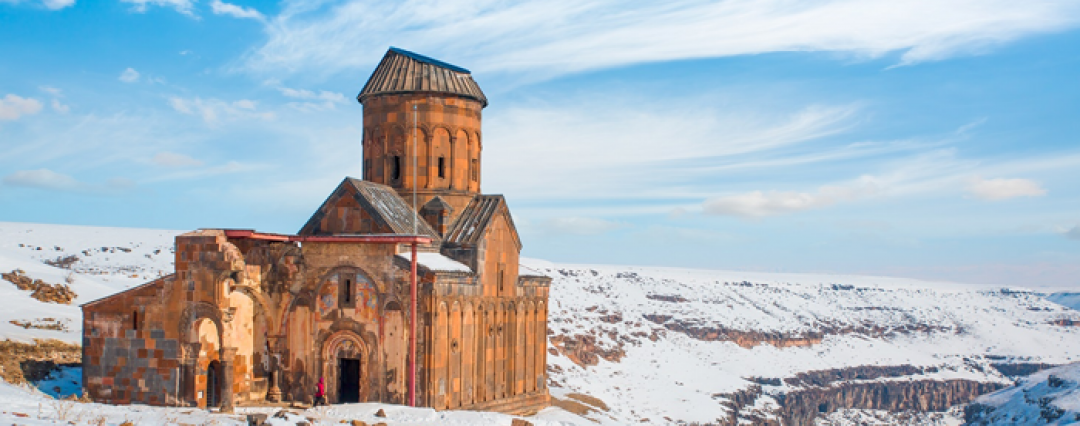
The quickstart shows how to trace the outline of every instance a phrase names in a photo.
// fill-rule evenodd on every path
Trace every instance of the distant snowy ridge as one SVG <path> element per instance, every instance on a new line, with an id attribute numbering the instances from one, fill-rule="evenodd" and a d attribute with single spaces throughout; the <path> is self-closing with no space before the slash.
<path id="1" fill-rule="evenodd" d="M 844 408 L 845 400 L 830 388 L 869 394 L 867 404 L 904 406 L 904 401 L 873 399 L 877 388 L 893 382 L 893 392 L 916 386 L 940 392 L 923 405 L 917 400 L 910 405 L 940 408 L 942 403 L 962 403 L 978 394 L 1013 383 L 995 367 L 1011 365 L 1062 364 L 1080 359 L 1080 328 L 1064 325 L 1080 321 L 1080 312 L 1055 304 L 1032 290 L 917 281 L 896 278 L 762 273 L 620 266 L 563 265 L 525 259 L 524 264 L 554 278 L 550 310 L 551 348 L 559 355 L 549 356 L 553 394 L 587 393 L 607 403 L 611 410 L 598 418 L 620 423 L 644 421 L 663 424 L 688 422 L 728 424 L 739 421 L 767 421 L 768 414 L 796 416 L 790 395 L 820 398 L 826 412 Z M 815 384 L 797 377 L 813 372 L 843 376 L 838 380 Z"/>

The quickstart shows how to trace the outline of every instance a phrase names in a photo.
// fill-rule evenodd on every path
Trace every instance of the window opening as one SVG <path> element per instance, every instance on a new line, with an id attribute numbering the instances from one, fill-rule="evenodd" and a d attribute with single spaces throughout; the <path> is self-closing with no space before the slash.
<path id="1" fill-rule="evenodd" d="M 137 311 L 133 311 L 132 316 L 132 329 L 137 331 L 138 329 L 138 315 Z"/>
<path id="2" fill-rule="evenodd" d="M 346 279 L 344 289 L 345 292 L 344 299 L 345 304 L 346 303 L 351 303 L 352 301 L 352 289 L 351 280 Z"/>
<path id="3" fill-rule="evenodd" d="M 438 177 L 441 178 L 445 178 L 445 157 L 439 157 L 438 160 Z"/>
<path id="4" fill-rule="evenodd" d="M 393 157 L 392 172 L 392 180 L 396 180 L 400 179 L 401 175 L 401 157 L 396 155 Z"/>

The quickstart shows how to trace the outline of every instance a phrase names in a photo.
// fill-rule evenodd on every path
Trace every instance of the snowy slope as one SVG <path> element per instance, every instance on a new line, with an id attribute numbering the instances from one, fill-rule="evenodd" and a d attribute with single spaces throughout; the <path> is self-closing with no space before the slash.
<path id="1" fill-rule="evenodd" d="M 69 280 L 78 297 L 71 305 L 45 303 L 31 298 L 29 292 L 22 291 L 6 281 L 0 281 L 0 337 L 20 341 L 31 341 L 35 338 L 49 338 L 77 343 L 81 343 L 81 312 L 78 305 L 116 292 L 172 272 L 174 236 L 182 232 L 143 229 L 89 227 L 0 222 L 0 272 L 8 273 L 16 269 L 24 270 L 27 276 L 53 284 L 64 284 Z M 25 328 L 10 324 L 12 320 L 27 322 L 50 318 L 68 327 L 66 331 Z M 66 268 L 47 265 L 44 261 L 55 261 L 70 256 L 77 256 L 77 260 Z"/>
<path id="2" fill-rule="evenodd" d="M 979 398 L 967 408 L 967 415 L 971 425 L 979 426 L 1029 424 L 1039 424 L 1062 425 L 1080 423 L 1080 363 L 1075 363 L 1035 373 L 1020 380 L 1017 385 Z"/>
<path id="3" fill-rule="evenodd" d="M 1031 291 L 876 277 L 806 275 L 632 267 L 559 265 L 528 259 L 522 262 L 554 278 L 549 325 L 556 341 L 561 336 L 592 336 L 600 352 L 620 350 L 626 353 L 614 362 L 601 358 L 596 366 L 580 366 L 566 356 L 549 356 L 553 394 L 585 393 L 605 401 L 612 409 L 607 415 L 613 422 L 660 421 L 713 422 L 727 415 L 727 394 L 751 387 L 750 377 L 789 378 L 801 372 L 863 366 L 911 365 L 925 372 L 895 379 L 963 379 L 985 382 L 1012 383 L 989 365 L 993 363 L 1022 362 L 1057 364 L 1080 360 L 1080 328 L 1054 325 L 1055 320 L 1080 320 L 1080 313 L 1047 301 Z M 763 338 L 802 340 L 810 345 L 781 348 L 767 343 L 745 347 L 723 339 L 707 341 L 710 329 L 715 335 L 756 335 Z M 790 391 L 794 387 L 782 381 L 775 386 L 763 386 L 767 395 Z M 705 330 L 694 338 L 687 330 Z M 758 404 L 770 404 L 767 398 L 759 398 Z"/>

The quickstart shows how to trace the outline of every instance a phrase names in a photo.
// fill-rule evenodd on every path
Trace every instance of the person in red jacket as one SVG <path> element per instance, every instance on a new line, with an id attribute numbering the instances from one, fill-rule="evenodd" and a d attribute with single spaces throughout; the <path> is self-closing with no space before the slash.
<path id="1" fill-rule="evenodd" d="M 326 405 L 325 393 L 325 389 L 324 378 L 320 377 L 317 384 L 317 390 L 315 396 L 314 406 Z"/>

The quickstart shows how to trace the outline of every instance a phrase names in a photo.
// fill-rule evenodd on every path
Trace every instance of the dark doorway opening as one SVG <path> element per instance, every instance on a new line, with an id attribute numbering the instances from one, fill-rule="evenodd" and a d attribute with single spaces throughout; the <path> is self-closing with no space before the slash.
<path id="1" fill-rule="evenodd" d="M 360 359 L 339 358 L 339 384 L 338 397 L 339 403 L 352 403 L 359 402 L 360 380 Z"/>
<path id="2" fill-rule="evenodd" d="M 206 385 L 206 400 L 207 408 L 220 406 L 219 383 L 219 361 L 213 361 L 208 365 Z"/>

